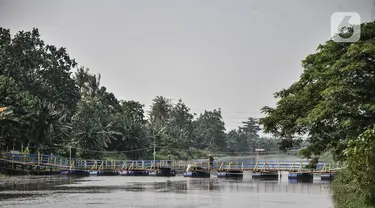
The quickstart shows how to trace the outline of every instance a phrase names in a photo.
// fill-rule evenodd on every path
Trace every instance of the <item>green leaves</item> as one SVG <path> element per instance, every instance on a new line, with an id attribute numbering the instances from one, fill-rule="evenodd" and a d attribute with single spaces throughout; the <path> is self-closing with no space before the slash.
<path id="1" fill-rule="evenodd" d="M 172 104 L 170 99 L 158 95 L 153 101 L 148 119 L 145 116 L 144 105 L 136 101 L 119 101 L 113 93 L 109 92 L 105 86 L 101 85 L 101 74 L 91 74 L 89 69 L 78 65 L 69 55 L 65 48 L 47 44 L 42 40 L 38 30 L 26 31 L 21 31 L 12 36 L 9 30 L 0 27 L 0 107 L 6 106 L 13 110 L 12 114 L 2 115 L 0 121 L 0 143 L 11 148 L 20 149 L 21 144 L 28 145 L 32 153 L 38 151 L 45 153 L 67 154 L 69 146 L 73 147 L 73 156 L 88 158 L 101 158 L 114 151 L 123 152 L 126 157 L 134 159 L 150 156 L 155 141 L 157 151 L 161 154 L 175 153 L 177 158 L 188 159 L 197 155 L 201 155 L 206 151 L 226 151 L 230 148 L 241 149 L 258 146 L 267 146 L 271 142 L 267 139 L 259 139 L 257 120 L 246 121 L 243 128 L 237 132 L 239 137 L 233 136 L 233 143 L 229 143 L 225 130 L 225 126 L 221 114 L 221 110 L 206 111 L 196 117 L 182 100 Z M 74 68 L 76 72 L 72 75 Z"/>
<path id="2" fill-rule="evenodd" d="M 333 187 L 335 203 L 336 203 L 338 207 L 373 207 L 375 199 L 375 189 L 373 185 L 375 182 L 374 174 L 375 176 L 375 128 L 370 127 L 357 138 L 351 139 L 347 142 L 348 146 L 345 152 L 347 160 L 346 163 L 346 170 L 341 172 L 334 182 Z M 354 199 L 354 201 L 344 200 L 349 197 Z"/>
<path id="3" fill-rule="evenodd" d="M 58 131 L 65 125 L 60 119 L 66 115 L 70 115 L 74 112 L 76 104 L 79 98 L 79 94 L 74 81 L 70 76 L 70 71 L 76 64 L 69 56 L 64 49 L 49 45 L 45 45 L 41 39 L 37 28 L 30 32 L 21 31 L 11 38 L 10 31 L 0 27 L 0 74 L 2 87 L 0 87 L 0 102 L 5 105 L 9 106 L 14 110 L 14 114 L 6 120 L 2 120 L 2 124 L 3 130 L 1 131 L 0 138 L 5 141 L 6 146 L 12 143 L 18 146 L 23 142 L 32 144 L 32 149 L 44 148 L 45 151 L 49 152 L 54 150 L 48 149 L 51 145 L 55 147 L 57 140 L 62 140 L 59 135 L 67 135 Z M 55 138 L 57 134 L 59 138 Z"/>
<path id="4" fill-rule="evenodd" d="M 262 111 L 268 116 L 260 120 L 266 132 L 282 136 L 284 146 L 289 147 L 294 146 L 294 140 L 302 135 L 307 135 L 308 147 L 300 152 L 307 157 L 317 156 L 326 151 L 331 151 L 335 159 L 346 162 L 348 168 L 341 172 L 334 182 L 333 188 L 336 207 L 344 208 L 359 207 L 375 207 L 375 190 L 373 185 L 375 181 L 375 142 L 375 131 L 373 127 L 375 120 L 374 104 L 375 100 L 375 40 L 375 21 L 361 25 L 361 40 L 354 43 L 336 43 L 330 40 L 318 47 L 317 53 L 309 55 L 303 62 L 304 70 L 299 80 L 287 89 L 281 91 L 275 95 L 279 100 L 275 108 L 264 107 Z"/>
<path id="5" fill-rule="evenodd" d="M 328 150 L 333 149 L 339 158 L 343 157 L 339 150 L 345 147 L 345 143 L 340 143 L 350 138 L 354 138 L 360 135 L 364 129 L 375 122 L 375 116 L 374 111 L 371 107 L 375 97 L 375 91 L 370 89 L 375 89 L 374 65 L 375 55 L 375 42 L 373 38 L 375 34 L 373 23 L 361 25 L 366 35 L 357 43 L 348 44 L 336 43 L 332 41 L 327 41 L 324 45 L 320 45 L 316 53 L 308 56 L 303 62 L 304 71 L 299 80 L 287 89 L 281 91 L 275 94 L 279 100 L 275 108 L 264 107 L 262 110 L 267 116 L 260 120 L 266 132 L 275 134 L 285 138 L 294 138 L 306 134 L 315 154 L 319 154 Z"/>

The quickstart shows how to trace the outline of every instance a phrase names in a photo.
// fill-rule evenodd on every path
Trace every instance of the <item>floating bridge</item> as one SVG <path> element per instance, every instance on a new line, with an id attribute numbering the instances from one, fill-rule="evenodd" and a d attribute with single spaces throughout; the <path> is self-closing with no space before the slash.
<path id="1" fill-rule="evenodd" d="M 322 162 L 317 164 L 315 169 L 311 170 L 306 168 L 308 161 L 257 161 L 249 159 L 232 161 L 230 160 L 219 160 L 214 162 L 213 167 L 210 167 L 208 161 L 181 161 L 151 160 L 87 160 L 76 158 L 70 158 L 52 155 L 38 154 L 22 154 L 2 153 L 0 160 L 0 169 L 16 172 L 27 172 L 32 173 L 37 171 L 38 173 L 43 172 L 52 174 L 59 171 L 68 170 L 104 171 L 107 170 L 119 171 L 126 170 L 145 170 L 168 166 L 177 170 L 184 171 L 188 164 L 194 164 L 201 167 L 205 167 L 211 171 L 250 171 L 254 173 L 263 173 L 287 171 L 293 173 L 304 173 L 335 174 L 341 167 L 336 163 L 326 163 Z"/>

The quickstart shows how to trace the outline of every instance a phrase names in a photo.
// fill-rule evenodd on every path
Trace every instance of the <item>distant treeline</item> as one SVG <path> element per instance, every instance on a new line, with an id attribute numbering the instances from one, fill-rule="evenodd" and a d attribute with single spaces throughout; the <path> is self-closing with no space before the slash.
<path id="1" fill-rule="evenodd" d="M 89 69 L 80 66 L 70 57 L 65 49 L 46 44 L 41 40 L 37 28 L 29 32 L 20 31 L 13 37 L 8 29 L 0 28 L 0 107 L 5 107 L 9 110 L 1 113 L 0 122 L 0 143 L 2 151 L 9 149 L 67 155 L 71 147 L 73 156 L 85 158 L 101 158 L 116 153 L 134 159 L 149 157 L 153 155 L 154 146 L 159 156 L 165 157 L 167 155 L 180 159 L 206 156 L 206 153 L 225 152 L 232 154 L 251 151 L 255 148 L 277 149 L 277 140 L 272 138 L 263 138 L 258 135 L 260 128 L 256 119 L 251 118 L 243 122 L 243 126 L 225 133 L 225 128 L 220 109 L 215 109 L 196 115 L 190 112 L 189 107 L 180 99 L 176 104 L 164 97 L 158 96 L 154 99 L 149 112 L 144 112 L 144 105 L 136 101 L 128 100 L 119 100 L 100 83 L 100 75 L 89 73 Z"/>

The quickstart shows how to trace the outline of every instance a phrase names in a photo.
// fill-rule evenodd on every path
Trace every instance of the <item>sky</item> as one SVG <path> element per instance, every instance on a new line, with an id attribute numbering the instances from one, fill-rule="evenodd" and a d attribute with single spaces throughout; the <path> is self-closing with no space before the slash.
<path id="1" fill-rule="evenodd" d="M 235 128 L 249 117 L 262 118 L 260 110 L 263 106 L 275 106 L 274 93 L 289 86 L 298 79 L 303 70 L 300 63 L 307 55 L 314 53 L 318 45 L 330 39 L 331 15 L 336 12 L 357 12 L 364 23 L 374 18 L 374 0 L 187 0 L 183 1 L 169 0 L 79 0 L 52 1 L 44 0 L 23 1 L 17 0 L 0 0 L 0 27 L 11 29 L 12 33 L 22 30 L 30 30 L 34 27 L 39 29 L 42 38 L 46 43 L 66 48 L 71 57 L 76 59 L 79 65 L 88 67 L 92 73 L 101 73 L 101 84 L 120 99 L 138 101 L 145 105 L 145 111 L 149 110 L 153 97 L 164 96 L 176 103 L 180 98 L 191 108 L 192 112 L 199 114 L 205 110 L 221 109 L 227 130 Z"/>

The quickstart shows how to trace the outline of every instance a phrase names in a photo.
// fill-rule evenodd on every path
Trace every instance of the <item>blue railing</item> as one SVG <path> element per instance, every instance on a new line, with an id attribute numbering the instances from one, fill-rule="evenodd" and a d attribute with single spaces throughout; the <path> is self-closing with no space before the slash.
<path id="1" fill-rule="evenodd" d="M 201 160 L 185 161 L 149 160 L 110 160 L 112 161 L 104 160 L 86 160 L 78 158 L 70 158 L 52 155 L 40 154 L 24 154 L 4 153 L 0 156 L 6 160 L 15 162 L 26 163 L 37 165 L 50 166 L 62 169 L 113 169 L 136 168 L 147 168 L 170 165 L 174 167 L 178 166 L 185 167 L 189 164 L 194 163 L 200 166 L 208 167 L 209 163 L 208 160 L 204 161 Z M 214 161 L 214 167 L 216 168 L 229 169 L 227 168 L 250 169 L 303 169 L 309 162 L 305 160 L 301 161 L 277 161 L 273 160 L 267 161 L 264 160 L 258 161 L 247 159 L 242 160 L 218 160 Z M 339 164 L 319 162 L 316 166 L 316 170 L 329 169 L 335 169 L 339 168 Z"/>

